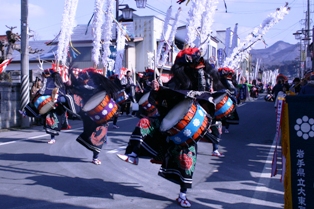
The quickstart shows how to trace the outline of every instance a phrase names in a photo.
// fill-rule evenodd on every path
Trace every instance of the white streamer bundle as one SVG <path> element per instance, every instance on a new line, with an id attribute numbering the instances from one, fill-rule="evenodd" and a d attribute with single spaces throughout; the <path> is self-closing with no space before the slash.
<path id="1" fill-rule="evenodd" d="M 59 36 L 58 40 L 57 59 L 58 63 L 60 62 L 64 65 L 66 65 L 66 60 L 69 47 L 68 48 L 75 23 L 75 16 L 78 3 L 78 0 L 66 0 L 65 3 L 63 16 L 62 20 L 60 36 Z"/>
<path id="2" fill-rule="evenodd" d="M 148 65 L 147 63 L 148 68 L 153 69 L 154 69 L 154 53 L 150 52 L 148 52 L 147 55 L 148 60 L 147 61 Z"/>
<path id="3" fill-rule="evenodd" d="M 169 35 L 168 29 L 169 27 L 169 23 L 171 18 L 172 10 L 172 6 L 170 6 L 167 11 L 167 12 L 164 22 L 162 34 L 161 41 L 159 41 L 157 48 L 157 52 L 156 54 L 158 65 L 160 61 L 161 52 L 164 45 L 168 39 Z"/>
<path id="4" fill-rule="evenodd" d="M 200 44 L 199 48 L 204 48 L 202 49 L 206 51 L 207 50 L 203 47 L 207 47 L 209 45 L 205 44 L 210 36 L 210 35 L 212 31 L 211 27 L 212 27 L 214 21 L 214 17 L 219 1 L 217 0 L 207 0 L 203 3 L 204 8 L 206 8 L 202 15 L 201 25 L 200 38 Z"/>
<path id="5" fill-rule="evenodd" d="M 262 78 L 262 80 L 266 85 L 270 83 L 273 85 L 277 84 L 276 83 L 276 79 L 279 74 L 279 70 L 277 69 L 273 70 L 273 71 L 271 70 L 263 71 Z"/>
<path id="6" fill-rule="evenodd" d="M 92 56 L 92 60 L 95 66 L 97 67 L 99 63 L 100 54 L 101 44 L 102 27 L 103 21 L 103 15 L 104 15 L 103 11 L 104 1 L 106 0 L 95 0 L 95 6 L 94 17 L 92 25 L 93 31 L 93 43 Z"/>
<path id="7" fill-rule="evenodd" d="M 224 66 L 228 66 L 234 69 L 236 69 L 243 59 L 245 57 L 246 57 L 252 46 L 258 41 L 262 39 L 263 35 L 267 32 L 276 24 L 281 20 L 285 17 L 284 16 L 288 14 L 290 9 L 287 3 L 286 5 L 276 10 L 276 12 L 270 14 L 262 23 L 259 27 L 254 28 L 252 32 L 246 37 L 245 41 L 240 43 L 239 46 L 234 49 L 230 57 L 227 57 L 226 62 L 225 60 Z"/>
<path id="8" fill-rule="evenodd" d="M 187 28 L 187 37 L 186 42 L 190 47 L 194 47 L 194 43 L 192 43 L 196 40 L 198 33 L 198 29 L 201 25 L 201 22 L 202 14 L 205 9 L 204 5 L 203 0 L 191 0 L 192 4 L 190 9 L 188 13 L 189 17 L 187 20 L 188 23 Z"/>
<path id="9" fill-rule="evenodd" d="M 124 56 L 125 46 L 125 42 L 126 38 L 124 32 L 125 30 L 122 29 L 124 28 L 121 24 L 119 27 L 118 23 L 116 28 L 117 30 L 117 45 L 116 49 L 117 51 L 115 63 L 115 74 L 116 74 L 120 75 L 120 71 L 123 66 L 122 63 Z"/>
<path id="10" fill-rule="evenodd" d="M 167 43 L 166 48 L 163 54 L 159 64 L 161 65 L 165 65 L 166 61 L 168 57 L 168 54 L 175 38 L 175 35 L 177 30 L 179 18 L 180 15 L 182 10 L 181 9 L 180 7 L 177 11 L 174 21 L 172 25 L 172 29 L 171 29 L 169 37 Z"/>
<path id="11" fill-rule="evenodd" d="M 112 36 L 113 19 L 114 3 L 116 1 L 108 0 L 107 0 L 106 4 L 105 17 L 103 28 L 103 36 L 104 40 L 103 45 L 103 49 L 102 62 L 104 67 L 107 67 L 108 63 L 108 57 L 109 57 L 111 53 L 110 49 Z"/>

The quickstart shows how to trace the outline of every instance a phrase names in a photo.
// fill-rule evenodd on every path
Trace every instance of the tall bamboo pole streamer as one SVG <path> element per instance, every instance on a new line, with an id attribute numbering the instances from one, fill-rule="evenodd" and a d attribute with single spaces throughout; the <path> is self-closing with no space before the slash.
<path id="1" fill-rule="evenodd" d="M 189 46 L 190 47 L 194 47 L 194 41 L 195 41 L 197 37 L 199 32 L 198 29 L 201 25 L 201 20 L 202 14 L 205 9 L 204 5 L 203 4 L 203 0 L 191 0 L 191 2 L 192 4 L 188 13 L 189 15 L 187 29 L 187 38 L 186 42 Z"/>
<path id="2" fill-rule="evenodd" d="M 57 70 L 60 63 L 64 65 L 66 65 L 66 61 L 67 55 L 69 49 L 69 45 L 74 26 L 75 19 L 75 15 L 78 3 L 78 0 L 66 0 L 65 3 L 62 21 L 61 27 L 61 31 L 58 39 L 57 60 Z"/>
<path id="3" fill-rule="evenodd" d="M 172 25 L 172 26 L 167 42 L 166 40 L 166 45 L 164 53 L 163 53 L 160 61 L 159 64 L 160 65 L 162 66 L 161 69 L 160 73 L 162 73 L 163 67 L 166 63 L 168 56 L 168 54 L 171 48 L 172 48 L 173 42 L 175 38 L 175 34 L 177 30 L 179 18 L 181 13 L 181 9 L 180 7 L 177 11 L 174 21 Z M 159 57 L 158 54 L 157 52 L 157 57 Z"/>
<path id="4" fill-rule="evenodd" d="M 285 6 L 276 9 L 276 11 L 272 13 L 261 23 L 259 27 L 254 28 L 252 32 L 245 38 L 245 41 L 241 42 L 238 47 L 235 48 L 230 56 L 226 58 L 225 63 L 224 61 L 224 66 L 228 66 L 234 69 L 238 68 L 239 63 L 241 63 L 242 59 L 242 58 L 247 57 L 249 52 L 251 48 L 257 41 L 262 40 L 262 38 L 266 32 L 267 32 L 276 24 L 281 20 L 289 13 L 290 7 L 288 7 L 288 3 L 286 3 Z"/>
<path id="5" fill-rule="evenodd" d="M 115 73 L 119 75 L 120 75 L 121 67 L 122 69 L 123 65 L 122 62 L 124 58 L 125 46 L 126 38 L 124 32 L 124 30 L 120 29 L 121 27 L 118 23 L 116 28 L 117 32 L 117 44 L 116 49 L 117 51 L 115 63 Z"/>
<path id="6" fill-rule="evenodd" d="M 102 30 L 103 18 L 104 13 L 103 12 L 104 0 L 95 0 L 95 5 L 94 18 L 92 23 L 93 31 L 93 41 L 92 58 L 95 69 L 98 66 L 100 57 L 101 41 Z"/>
<path id="7" fill-rule="evenodd" d="M 107 0 L 106 2 L 105 9 L 104 13 L 105 13 L 104 19 L 103 30 L 103 48 L 102 61 L 104 68 L 106 68 L 107 69 L 103 71 L 105 77 L 107 74 L 107 72 L 108 60 L 111 53 L 110 46 L 112 45 L 111 41 L 112 37 L 112 30 L 114 17 L 113 15 L 114 5 L 114 1 L 112 0 Z"/>
<path id="8" fill-rule="evenodd" d="M 167 42 L 169 35 L 169 31 L 168 31 L 170 19 L 171 19 L 172 7 L 173 6 L 170 6 L 167 11 L 167 13 L 164 21 L 163 30 L 161 35 L 161 39 L 158 43 L 156 54 L 156 57 L 158 57 L 157 64 L 159 64 L 159 60 L 162 53 L 161 53 L 165 43 L 167 43 Z M 160 65 L 162 65 L 161 62 Z"/>
<path id="9" fill-rule="evenodd" d="M 211 27 L 212 27 L 214 20 L 214 16 L 216 12 L 216 9 L 218 5 L 219 1 L 217 0 L 207 0 L 202 2 L 204 7 L 205 8 L 206 8 L 202 14 L 201 24 L 200 39 L 200 43 L 198 47 L 203 49 L 203 51 L 207 51 L 208 45 L 208 40 L 210 40 L 210 38 L 212 31 Z"/>

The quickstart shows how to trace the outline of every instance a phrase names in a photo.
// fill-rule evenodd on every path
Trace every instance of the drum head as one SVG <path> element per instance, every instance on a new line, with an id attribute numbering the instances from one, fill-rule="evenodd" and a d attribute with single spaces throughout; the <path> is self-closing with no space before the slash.
<path id="1" fill-rule="evenodd" d="M 83 107 L 82 110 L 85 112 L 87 112 L 93 109 L 103 101 L 103 100 L 106 96 L 107 95 L 105 91 L 101 92 L 100 92 L 91 97 L 86 103 Z"/>
<path id="2" fill-rule="evenodd" d="M 40 114 L 44 114 L 48 112 L 52 109 L 53 109 L 54 103 L 55 102 L 48 102 L 47 104 L 42 107 L 39 111 Z"/>
<path id="3" fill-rule="evenodd" d="M 138 104 L 141 105 L 146 101 L 148 101 L 149 95 L 150 97 L 150 92 L 148 92 L 144 94 L 139 101 Z"/>
<path id="4" fill-rule="evenodd" d="M 176 125 L 186 114 L 189 110 L 193 102 L 194 101 L 190 99 L 186 99 L 184 100 L 172 108 L 164 118 L 163 119 L 160 128 L 161 131 L 164 132 L 170 129 Z"/>

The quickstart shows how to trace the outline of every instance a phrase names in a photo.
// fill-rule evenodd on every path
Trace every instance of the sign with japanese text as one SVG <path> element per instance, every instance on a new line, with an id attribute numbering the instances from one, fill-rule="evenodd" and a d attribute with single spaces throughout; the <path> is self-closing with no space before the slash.
<path id="1" fill-rule="evenodd" d="M 314 95 L 310 96 L 301 95 L 297 96 L 286 96 L 286 101 L 288 104 L 289 126 L 290 134 L 291 179 L 292 201 L 293 208 L 304 209 L 313 209 L 314 207 L 314 155 L 314 113 L 313 109 L 314 105 Z"/>

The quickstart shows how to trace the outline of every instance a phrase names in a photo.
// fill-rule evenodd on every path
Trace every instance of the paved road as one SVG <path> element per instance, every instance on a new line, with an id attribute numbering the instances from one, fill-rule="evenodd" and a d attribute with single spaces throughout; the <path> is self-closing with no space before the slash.
<path id="1" fill-rule="evenodd" d="M 138 167 L 119 160 L 115 153 L 123 153 L 130 134 L 138 119 L 121 116 L 118 122 L 120 129 L 109 128 L 109 139 L 100 154 L 102 165 L 95 165 L 90 162 L 93 154 L 74 140 L 82 132 L 81 121 L 71 121 L 73 129 L 63 132 L 56 138 L 57 142 L 52 145 L 47 144 L 49 137 L 39 126 L 26 129 L 0 132 L 0 209 L 7 209 L 75 209 L 145 209 L 150 208 L 165 209 L 180 208 L 175 201 L 179 190 L 178 186 L 165 180 L 157 175 L 159 165 L 151 164 L 148 159 L 140 159 Z M 227 156 L 223 158 L 211 157 L 212 145 L 208 143 L 199 142 L 199 155 L 193 182 L 193 189 L 188 191 L 188 196 L 194 209 L 212 208 L 219 209 L 266 209 L 283 208 L 283 184 L 279 181 L 280 175 L 270 178 L 270 171 L 273 149 L 273 141 L 275 134 L 275 111 L 272 103 L 266 102 L 262 99 L 245 103 L 238 108 L 240 119 L 240 125 L 230 126 L 230 134 L 223 134 L 219 150 Z"/>

